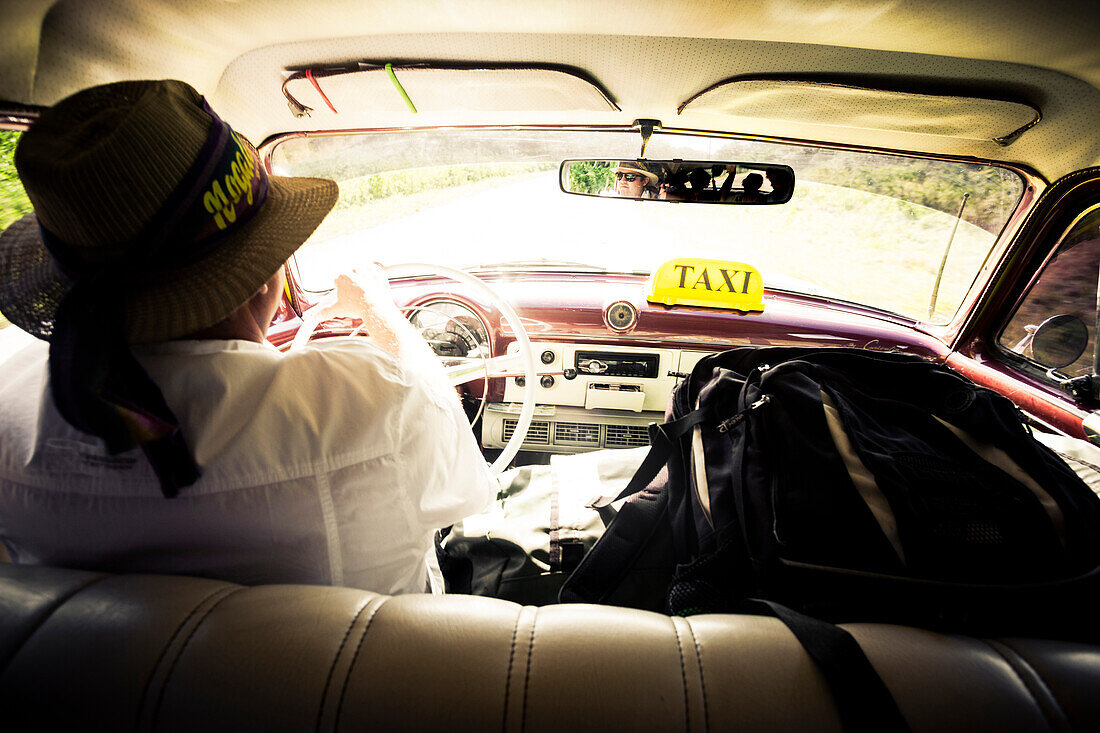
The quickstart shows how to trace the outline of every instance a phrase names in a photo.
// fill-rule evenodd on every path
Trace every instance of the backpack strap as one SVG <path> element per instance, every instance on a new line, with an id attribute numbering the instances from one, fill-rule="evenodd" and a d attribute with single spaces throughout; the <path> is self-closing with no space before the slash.
<path id="1" fill-rule="evenodd" d="M 559 495 L 557 482 L 551 480 L 550 505 L 550 512 L 548 529 L 549 541 L 549 566 L 551 572 L 560 572 L 562 568 L 562 551 L 560 533 L 561 527 L 560 522 Z"/>
<path id="2" fill-rule="evenodd" d="M 612 523 L 567 579 L 559 591 L 559 603 L 602 603 L 616 589 L 646 549 L 650 540 L 659 529 L 667 514 L 669 499 L 666 485 L 660 485 L 653 490 L 647 491 L 625 504 Z"/>
<path id="3" fill-rule="evenodd" d="M 849 733 L 908 732 L 910 728 L 890 692 L 853 636 L 841 627 L 801 613 L 779 603 L 757 599 L 748 599 L 740 606 L 746 610 L 776 617 L 786 625 L 810 656 L 823 674 L 833 696 L 844 730 Z"/>
<path id="4" fill-rule="evenodd" d="M 649 485 L 665 465 L 680 438 L 687 434 L 696 426 L 708 420 L 711 415 L 711 408 L 707 406 L 695 410 L 675 420 L 662 424 L 651 423 L 648 427 L 651 449 L 625 488 L 616 496 L 599 496 L 592 499 L 586 506 L 596 510 L 607 524 L 609 520 L 604 515 L 609 513 L 613 519 L 615 511 L 607 512 L 611 504 L 637 493 Z"/>

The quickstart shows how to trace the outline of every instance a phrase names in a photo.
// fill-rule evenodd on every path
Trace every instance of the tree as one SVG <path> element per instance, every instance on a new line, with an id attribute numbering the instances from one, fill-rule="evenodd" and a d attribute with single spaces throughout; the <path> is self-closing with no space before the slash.
<path id="1" fill-rule="evenodd" d="M 610 164 L 605 161 L 582 161 L 571 163 L 569 168 L 570 190 L 578 193 L 599 194 L 614 187 L 615 179 Z"/>

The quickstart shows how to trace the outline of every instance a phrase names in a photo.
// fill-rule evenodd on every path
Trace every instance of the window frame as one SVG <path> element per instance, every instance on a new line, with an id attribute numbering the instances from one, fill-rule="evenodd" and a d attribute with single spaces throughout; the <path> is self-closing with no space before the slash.
<path id="1" fill-rule="evenodd" d="M 1059 371 L 1021 353 L 1012 350 L 1002 339 L 1013 320 L 1042 279 L 1043 275 L 1056 258 L 1067 238 L 1084 218 L 1100 211 L 1100 198 L 1087 200 L 1083 207 L 1074 207 L 1078 211 L 1064 226 L 1052 230 L 1043 239 L 1048 242 L 1053 240 L 1053 244 L 1045 248 L 1045 256 L 1012 302 L 1011 306 L 1004 309 L 1004 316 L 998 320 L 998 325 L 993 332 L 995 336 L 990 341 L 993 350 L 1010 366 L 1063 392 L 1077 404 L 1098 403 L 1095 397 L 1081 397 L 1064 389 L 1064 384 L 1071 378 Z M 1095 378 L 1100 371 L 1100 292 L 1094 294 L 1093 320 L 1091 324 L 1093 348 L 1091 376 Z M 1100 252 L 1097 257 L 1098 281 L 1097 290 L 1100 291 Z M 1049 235 L 1058 232 L 1056 238 Z"/>
<path id="2" fill-rule="evenodd" d="M 1100 399 L 1079 389 L 1075 393 L 1062 388 L 1060 379 L 1049 374 L 1047 367 L 1002 345 L 1000 337 L 1035 286 L 1074 226 L 1100 206 L 1100 166 L 1075 171 L 1050 185 L 1031 209 L 990 283 L 992 291 L 984 293 L 979 301 L 984 306 L 973 315 L 970 328 L 963 331 L 953 345 L 951 362 L 961 357 L 969 361 L 974 359 L 1004 375 L 992 381 L 1001 384 L 996 389 L 1004 393 L 1004 377 L 1050 395 L 1045 401 L 1049 406 L 1052 399 L 1062 406 L 1058 409 L 1076 426 L 1084 415 L 1100 407 Z M 1096 331 L 1095 348 L 1100 353 L 1100 331 Z M 1028 396 L 1023 402 L 1034 405 L 1034 399 Z M 1096 316 L 1100 321 L 1100 305 Z"/>

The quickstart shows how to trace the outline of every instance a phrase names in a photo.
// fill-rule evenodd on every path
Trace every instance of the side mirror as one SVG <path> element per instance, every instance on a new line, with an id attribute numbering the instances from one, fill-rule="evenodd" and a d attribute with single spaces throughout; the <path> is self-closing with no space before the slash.
<path id="1" fill-rule="evenodd" d="M 1089 336 L 1087 325 L 1077 316 L 1064 314 L 1054 316 L 1043 322 L 1034 333 L 1031 340 L 1031 349 L 1034 359 L 1046 367 L 1053 369 L 1061 369 L 1074 363 L 1082 356 L 1088 344 Z"/>

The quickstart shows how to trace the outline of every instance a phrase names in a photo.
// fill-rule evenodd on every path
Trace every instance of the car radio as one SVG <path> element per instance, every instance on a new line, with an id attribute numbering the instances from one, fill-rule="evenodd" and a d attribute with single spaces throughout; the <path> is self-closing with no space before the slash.
<path id="1" fill-rule="evenodd" d="M 614 352 L 576 351 L 574 359 L 574 366 L 579 374 L 618 377 L 643 378 L 657 378 L 659 369 L 659 354 L 641 354 Z"/>

